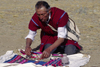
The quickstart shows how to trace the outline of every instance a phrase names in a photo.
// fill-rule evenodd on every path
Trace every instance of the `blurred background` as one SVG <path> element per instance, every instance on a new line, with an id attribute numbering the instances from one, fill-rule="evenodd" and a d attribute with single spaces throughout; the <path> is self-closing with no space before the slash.
<path id="1" fill-rule="evenodd" d="M 81 33 L 81 41 L 80 39 L 79 44 L 83 46 L 83 50 L 81 51 L 82 53 L 91 55 L 91 59 L 90 59 L 89 63 L 82 67 L 100 67 L 100 43 L 100 27 L 100 0 L 44 0 L 47 1 L 50 5 L 52 7 L 57 7 L 64 10 L 68 13 L 69 17 L 73 19 L 76 23 L 79 28 L 79 29 Z M 32 16 L 35 12 L 35 5 L 38 0 L 0 0 L 0 55 L 4 55 L 7 50 L 11 50 L 24 49 L 25 47 L 25 38 L 27 35 L 29 31 L 28 28 L 28 24 Z M 40 30 L 38 30 L 37 36 L 35 38 L 34 44 L 32 46 L 33 48 L 40 44 L 40 37 L 39 39 L 40 33 L 39 35 Z"/>

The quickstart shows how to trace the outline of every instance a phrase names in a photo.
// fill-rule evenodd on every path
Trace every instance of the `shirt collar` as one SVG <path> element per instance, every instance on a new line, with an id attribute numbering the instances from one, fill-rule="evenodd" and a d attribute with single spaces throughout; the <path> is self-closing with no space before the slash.
<path id="1" fill-rule="evenodd" d="M 51 13 L 49 13 L 49 18 L 46 23 L 48 24 L 51 18 Z"/>

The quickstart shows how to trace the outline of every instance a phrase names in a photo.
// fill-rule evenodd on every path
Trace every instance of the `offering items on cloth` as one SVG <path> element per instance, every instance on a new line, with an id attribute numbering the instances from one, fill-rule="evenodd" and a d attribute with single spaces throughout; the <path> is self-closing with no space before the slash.
<path id="1" fill-rule="evenodd" d="M 24 66 L 22 67 L 26 66 L 27 67 L 27 65 L 30 65 L 30 67 L 39 67 L 37 66 L 46 67 L 60 67 L 58 66 L 62 67 L 64 66 L 67 67 L 65 66 L 72 67 L 79 67 L 84 65 L 88 63 L 90 58 L 90 55 L 86 55 L 81 53 L 77 54 L 69 55 L 65 56 L 64 54 L 53 54 L 48 58 L 50 59 L 46 58 L 46 62 L 45 59 L 42 59 L 40 58 L 42 53 L 38 52 L 31 52 L 33 53 L 31 57 L 28 59 L 27 60 L 25 53 L 24 55 L 24 50 L 20 50 L 20 52 L 19 50 L 20 54 L 12 51 L 7 51 L 6 54 L 5 54 L 1 56 L 0 57 L 0 67 L 3 67 L 7 65 L 10 67 L 11 66 L 15 67 L 19 67 L 20 65 L 20 67 Z M 65 63 L 63 62 L 64 60 L 62 59 L 66 59 L 68 60 L 67 64 L 65 61 Z"/>

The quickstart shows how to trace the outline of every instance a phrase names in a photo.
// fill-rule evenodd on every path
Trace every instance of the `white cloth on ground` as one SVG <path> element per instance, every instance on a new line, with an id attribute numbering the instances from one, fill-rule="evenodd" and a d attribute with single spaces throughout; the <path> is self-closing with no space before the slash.
<path id="1" fill-rule="evenodd" d="M 4 55 L 0 56 L 0 67 L 36 67 L 41 65 L 36 65 L 33 63 L 26 63 L 22 64 L 14 63 L 3 63 L 3 62 L 8 60 L 12 58 L 15 54 L 16 53 L 13 53 L 12 49 L 11 51 L 7 51 Z M 80 53 L 77 54 L 69 55 L 66 56 L 69 58 L 69 65 L 67 66 L 72 67 L 79 67 L 84 65 L 88 63 L 90 58 L 90 55 L 87 55 Z M 41 67 L 43 67 L 42 65 Z M 64 65 L 63 67 L 65 67 Z M 48 66 L 47 65 L 47 67 L 48 67 Z"/>

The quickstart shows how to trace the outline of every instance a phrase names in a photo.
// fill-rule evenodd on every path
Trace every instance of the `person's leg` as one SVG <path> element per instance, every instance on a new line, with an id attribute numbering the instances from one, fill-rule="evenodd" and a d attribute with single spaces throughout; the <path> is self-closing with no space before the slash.
<path id="1" fill-rule="evenodd" d="M 75 45 L 69 44 L 71 45 L 66 45 L 65 48 L 65 53 L 68 55 L 74 54 L 78 52 L 79 50 Z"/>
<path id="2" fill-rule="evenodd" d="M 60 52 L 58 53 L 62 54 L 64 53 L 64 50 L 65 46 L 58 46 L 55 52 L 56 53 Z"/>
<path id="3" fill-rule="evenodd" d="M 48 47 L 52 45 L 53 44 L 47 44 L 44 46 L 44 50 L 48 48 Z M 51 54 L 54 53 L 57 48 L 55 48 L 55 49 L 51 51 Z"/>

